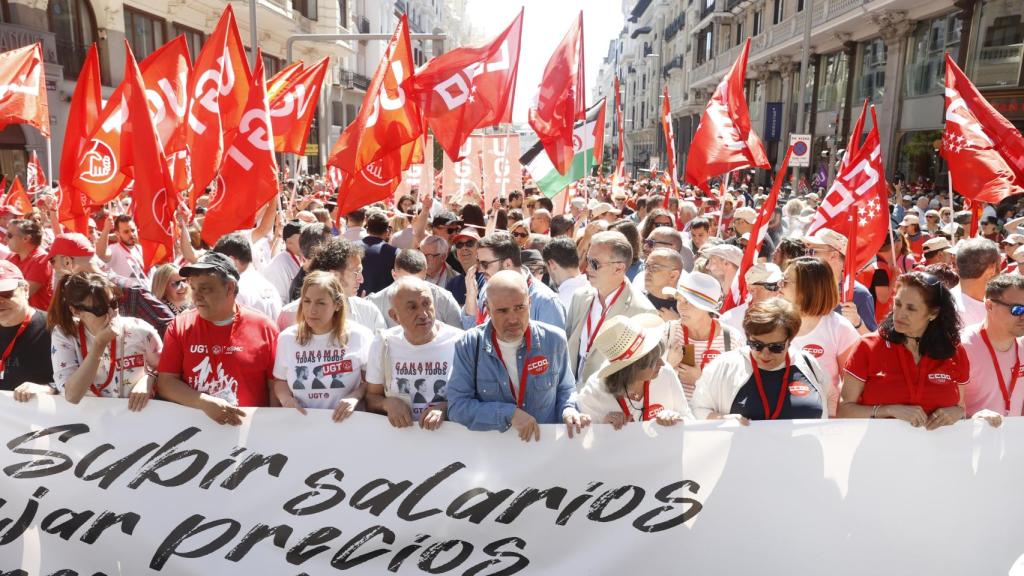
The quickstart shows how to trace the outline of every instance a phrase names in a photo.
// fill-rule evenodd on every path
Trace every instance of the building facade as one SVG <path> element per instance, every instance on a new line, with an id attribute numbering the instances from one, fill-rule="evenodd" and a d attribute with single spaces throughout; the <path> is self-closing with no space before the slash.
<path id="1" fill-rule="evenodd" d="M 844 148 L 863 101 L 868 99 L 876 105 L 886 168 L 890 178 L 945 189 L 947 170 L 939 155 L 944 107 L 944 56 L 948 51 L 989 100 L 1018 127 L 1024 126 L 1024 86 L 1021 73 L 1024 62 L 1024 0 L 939 0 L 925 3 L 906 0 L 686 0 L 676 2 L 629 0 L 623 3 L 624 29 L 608 54 L 631 53 L 633 59 L 606 60 L 598 89 L 607 92 L 615 74 L 625 86 L 639 81 L 641 97 L 627 91 L 624 100 L 627 119 L 632 105 L 650 107 L 653 98 L 641 88 L 645 85 L 669 85 L 680 177 L 689 145 L 707 101 L 749 37 L 751 42 L 746 85 L 751 121 L 765 143 L 773 164 L 782 159 L 791 132 L 812 134 L 812 168 L 804 174 L 812 181 L 829 173 Z M 634 167 L 646 159 L 652 129 L 662 141 L 658 122 L 627 125 L 627 161 Z M 635 64 L 650 44 L 650 52 L 660 55 L 659 79 L 643 78 L 648 70 Z M 801 107 L 801 77 L 805 82 Z M 657 143 L 653 153 L 663 156 Z"/>

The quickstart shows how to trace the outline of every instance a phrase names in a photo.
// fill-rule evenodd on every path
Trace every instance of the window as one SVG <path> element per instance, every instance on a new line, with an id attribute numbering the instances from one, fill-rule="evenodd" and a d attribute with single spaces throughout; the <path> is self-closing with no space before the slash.
<path id="1" fill-rule="evenodd" d="M 752 25 L 751 36 L 757 36 L 761 33 L 762 29 L 762 14 L 760 10 L 758 10 L 753 13 L 753 21 Z"/>
<path id="2" fill-rule="evenodd" d="M 165 43 L 164 20 L 125 6 L 123 8 L 126 37 L 137 60 L 141 62 L 146 57 Z"/>
<path id="3" fill-rule="evenodd" d="M 1024 0 L 985 0 L 977 10 L 975 18 L 978 22 L 976 30 L 976 41 L 972 42 L 972 51 L 967 73 L 977 86 L 1019 86 L 1021 64 L 1024 53 L 1024 22 L 1021 15 L 1024 11 Z"/>
<path id="4" fill-rule="evenodd" d="M 343 27 L 348 28 L 348 0 L 338 0 L 338 24 Z"/>
<path id="5" fill-rule="evenodd" d="M 185 39 L 191 59 L 194 63 L 198 56 L 205 40 L 205 36 L 202 32 L 180 24 L 174 24 L 174 31 L 175 35 L 183 35 Z"/>
<path id="6" fill-rule="evenodd" d="M 744 38 L 743 35 L 743 22 L 738 22 L 735 27 L 736 29 L 735 41 L 735 45 L 741 44 Z"/>
<path id="7" fill-rule="evenodd" d="M 55 34 L 58 60 L 62 64 L 65 78 L 77 79 L 90 45 L 97 39 L 95 17 L 91 6 L 87 0 L 50 0 L 48 6 L 49 29 Z M 104 83 L 109 83 L 109 79 L 104 76 Z"/>
<path id="8" fill-rule="evenodd" d="M 819 111 L 834 111 L 844 104 L 848 71 L 847 72 L 848 61 L 847 56 L 843 50 L 822 56 L 821 86 L 818 93 L 817 107 Z"/>
<path id="9" fill-rule="evenodd" d="M 801 13 L 804 9 L 805 0 L 797 0 L 797 4 L 796 11 Z"/>
<path id="10" fill-rule="evenodd" d="M 880 37 L 861 44 L 859 57 L 860 61 L 858 66 L 859 72 L 857 79 L 857 101 L 861 101 L 866 98 L 878 103 L 884 95 L 887 48 L 885 43 Z"/>
<path id="11" fill-rule="evenodd" d="M 784 0 L 774 0 L 773 11 L 773 24 L 778 24 L 782 21 L 784 14 Z"/>
<path id="12" fill-rule="evenodd" d="M 313 20 L 317 20 L 317 0 L 293 0 L 293 9 L 308 19 Z"/>
<path id="13" fill-rule="evenodd" d="M 955 60 L 959 52 L 962 21 L 959 13 L 955 12 L 938 18 L 918 22 L 910 41 L 904 86 L 905 95 L 910 97 L 944 93 L 945 65 L 944 54 L 948 51 Z"/>
<path id="14" fill-rule="evenodd" d="M 281 71 L 285 66 L 284 60 L 268 54 L 264 52 L 260 52 L 264 67 L 265 76 L 269 78 Z"/>

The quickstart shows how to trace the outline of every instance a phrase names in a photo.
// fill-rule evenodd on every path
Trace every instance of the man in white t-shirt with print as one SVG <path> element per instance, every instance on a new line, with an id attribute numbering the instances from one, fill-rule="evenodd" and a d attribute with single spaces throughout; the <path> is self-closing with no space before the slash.
<path id="1" fill-rule="evenodd" d="M 370 349 L 366 375 L 367 387 L 366 401 L 368 410 L 386 415 L 392 425 L 399 428 L 412 426 L 415 422 L 428 431 L 438 429 L 447 416 L 446 388 L 454 365 L 455 346 L 462 334 L 461 330 L 436 320 L 432 291 L 424 280 L 409 275 L 396 281 L 389 316 L 399 325 L 378 333 Z"/>

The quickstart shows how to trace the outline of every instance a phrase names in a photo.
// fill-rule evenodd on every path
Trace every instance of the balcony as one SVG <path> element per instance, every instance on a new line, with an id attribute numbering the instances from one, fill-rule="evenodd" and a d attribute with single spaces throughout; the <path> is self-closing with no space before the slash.
<path id="1" fill-rule="evenodd" d="M 394 6 L 397 13 L 402 14 L 407 13 L 407 2 L 404 0 L 395 0 Z"/>
<path id="2" fill-rule="evenodd" d="M 663 66 L 662 71 L 663 76 L 667 76 L 671 70 L 676 69 L 683 69 L 683 56 L 680 54 L 671 59 L 668 63 Z"/>
<path id="3" fill-rule="evenodd" d="M 681 12 L 678 16 L 671 21 L 665 28 L 664 37 L 666 41 L 671 41 L 685 26 L 685 12 Z"/>
<path id="4" fill-rule="evenodd" d="M 337 84 L 341 85 L 349 89 L 360 90 L 365 92 L 368 88 L 371 80 L 367 77 L 358 73 L 343 69 L 339 69 L 338 79 Z"/>
<path id="5" fill-rule="evenodd" d="M 368 19 L 364 16 L 359 15 L 354 17 L 353 19 L 355 27 L 358 33 L 366 34 L 370 33 L 370 23 Z"/>
<path id="6" fill-rule="evenodd" d="M 632 22 L 637 22 L 643 15 L 651 3 L 651 0 L 638 0 L 637 4 L 635 5 L 630 14 L 629 21 Z"/>

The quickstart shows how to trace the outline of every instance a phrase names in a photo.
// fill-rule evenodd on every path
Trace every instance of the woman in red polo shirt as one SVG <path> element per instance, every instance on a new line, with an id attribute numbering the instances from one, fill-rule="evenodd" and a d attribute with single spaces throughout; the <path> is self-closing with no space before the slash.
<path id="1" fill-rule="evenodd" d="M 838 416 L 850 418 L 894 418 L 906 421 L 916 427 L 924 426 L 930 431 L 965 418 L 964 388 L 969 376 L 969 361 L 959 337 L 960 324 L 950 292 L 936 276 L 922 272 L 910 272 L 899 277 L 891 312 L 876 333 L 864 335 L 847 360 Z"/>

